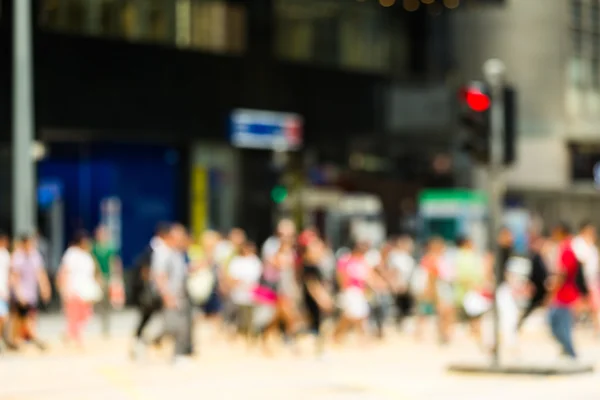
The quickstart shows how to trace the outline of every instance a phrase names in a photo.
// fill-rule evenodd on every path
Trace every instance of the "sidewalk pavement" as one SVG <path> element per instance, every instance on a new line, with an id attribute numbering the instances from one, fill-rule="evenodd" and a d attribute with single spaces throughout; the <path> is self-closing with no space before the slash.
<path id="1" fill-rule="evenodd" d="M 249 349 L 242 343 L 229 343 L 222 339 L 208 342 L 209 330 L 201 332 L 200 355 L 188 365 L 174 366 L 166 362 L 166 353 L 150 353 L 144 362 L 133 363 L 127 358 L 128 334 L 134 321 L 134 314 L 127 311 L 114 316 L 113 337 L 108 340 L 98 339 L 99 325 L 95 321 L 91 326 L 89 347 L 84 354 L 64 348 L 53 340 L 60 333 L 61 321 L 56 317 L 42 317 L 41 325 L 54 347 L 46 354 L 40 355 L 32 349 L 21 355 L 0 359 L 0 399 L 5 400 L 137 400 L 206 399 L 287 400 L 303 399 L 318 400 L 354 399 L 435 400 L 504 400 L 508 399 L 591 400 L 600 398 L 599 373 L 574 377 L 548 378 L 465 376 L 446 373 L 446 365 L 457 359 L 482 359 L 481 353 L 466 335 L 459 335 L 454 343 L 445 347 L 437 346 L 432 336 L 417 341 L 410 335 L 390 332 L 385 342 L 362 345 L 352 338 L 342 348 L 331 348 L 325 359 L 316 360 L 307 346 L 299 356 L 284 348 L 272 357 L 266 357 L 257 349 Z M 553 359 L 557 351 L 550 340 L 543 339 L 543 331 L 530 330 L 524 337 L 522 343 L 522 359 Z M 577 341 L 586 358 L 600 360 L 600 347 L 587 332 L 580 332 Z"/>

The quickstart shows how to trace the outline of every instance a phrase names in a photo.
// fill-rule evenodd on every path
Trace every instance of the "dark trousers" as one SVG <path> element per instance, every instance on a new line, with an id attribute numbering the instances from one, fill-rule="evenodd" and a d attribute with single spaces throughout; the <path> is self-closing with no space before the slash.
<path id="1" fill-rule="evenodd" d="M 561 346 L 564 354 L 574 358 L 576 357 L 576 355 L 573 344 L 572 332 L 574 321 L 572 311 L 567 307 L 555 307 L 550 308 L 549 315 L 549 321 L 552 333 L 552 334 Z"/>
<path id="2" fill-rule="evenodd" d="M 410 293 L 400 293 L 395 296 L 395 303 L 397 311 L 396 320 L 397 324 L 401 324 L 405 317 L 410 315 L 412 311 L 414 302 L 412 297 Z"/>
<path id="3" fill-rule="evenodd" d="M 376 334 L 378 338 L 383 338 L 384 334 L 383 326 L 384 326 L 385 313 L 382 299 L 377 295 L 369 307 L 371 308 L 370 317 L 375 326 L 376 330 Z"/>
<path id="4" fill-rule="evenodd" d="M 543 296 L 534 296 L 530 301 L 523 313 L 519 321 L 518 325 L 518 329 L 520 330 L 525 321 L 533 312 L 534 311 L 542 306 L 544 301 L 545 295 Z"/>
<path id="5" fill-rule="evenodd" d="M 177 308 L 164 310 L 165 324 L 165 334 L 171 336 L 175 342 L 175 356 L 191 355 L 191 341 L 191 320 L 190 316 L 191 306 L 187 300 L 181 299 Z"/>
<path id="6" fill-rule="evenodd" d="M 156 298 L 146 304 L 139 305 L 140 319 L 136 331 L 135 338 L 141 339 L 145 328 L 148 324 L 154 315 L 158 313 L 162 308 L 162 302 L 160 298 L 156 297 Z"/>

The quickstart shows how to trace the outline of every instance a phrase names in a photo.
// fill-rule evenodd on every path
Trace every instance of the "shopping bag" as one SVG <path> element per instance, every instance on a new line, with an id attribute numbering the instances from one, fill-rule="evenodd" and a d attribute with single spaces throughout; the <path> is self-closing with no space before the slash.
<path id="1" fill-rule="evenodd" d="M 97 303 L 101 301 L 103 297 L 103 292 L 101 286 L 95 280 L 91 280 L 85 284 L 80 284 L 80 287 L 78 289 L 80 298 L 86 302 L 93 303 Z"/>
<path id="2" fill-rule="evenodd" d="M 125 301 L 125 291 L 123 281 L 120 279 L 112 279 L 109 284 L 109 288 L 108 293 L 110 302 L 113 308 L 120 309 L 124 307 Z"/>

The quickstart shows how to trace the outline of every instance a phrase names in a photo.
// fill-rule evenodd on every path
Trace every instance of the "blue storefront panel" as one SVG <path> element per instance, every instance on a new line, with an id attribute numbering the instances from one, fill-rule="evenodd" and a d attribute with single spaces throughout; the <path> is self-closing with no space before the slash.
<path id="1" fill-rule="evenodd" d="M 163 221 L 173 221 L 176 216 L 179 156 L 177 150 L 165 146 L 96 144 L 53 144 L 50 149 L 50 156 L 39 164 L 38 175 L 40 182 L 56 182 L 61 185 L 64 205 L 64 225 L 66 237 L 70 238 L 77 229 L 86 229 L 92 231 L 101 221 L 100 205 L 106 198 L 118 198 L 121 204 L 121 252 L 125 265 L 131 265 L 135 257 L 147 244 L 158 222 Z"/>

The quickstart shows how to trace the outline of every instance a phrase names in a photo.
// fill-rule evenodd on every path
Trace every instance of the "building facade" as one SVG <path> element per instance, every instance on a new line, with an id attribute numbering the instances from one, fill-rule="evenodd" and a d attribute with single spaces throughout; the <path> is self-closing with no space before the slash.
<path id="1" fill-rule="evenodd" d="M 383 104 L 392 84 L 427 85 L 431 79 L 439 79 L 449 67 L 447 57 L 433 48 L 443 46 L 444 31 L 437 31 L 438 8 L 407 9 L 402 1 L 388 8 L 374 2 L 303 0 L 35 0 L 33 13 L 36 138 L 47 146 L 47 156 L 38 164 L 38 184 L 44 189 L 56 187 L 66 205 L 63 223 L 66 235 L 77 228 L 90 228 L 107 217 L 99 204 L 115 196 L 121 199 L 122 215 L 132 215 L 122 228 L 123 243 L 151 228 L 138 222 L 177 219 L 197 225 L 225 229 L 234 225 L 250 226 L 261 220 L 264 225 L 254 232 L 259 239 L 269 231 L 272 204 L 264 200 L 272 152 L 234 149 L 229 142 L 229 115 L 238 108 L 292 112 L 303 117 L 304 148 L 327 162 L 347 160 L 353 150 L 351 138 L 360 138 L 359 142 L 381 142 L 389 131 Z M 0 220 L 7 226 L 11 215 L 11 90 L 0 92 Z M 1 0 L 0 29 L 0 79 L 4 88 L 12 87 L 12 0 Z M 201 192 L 207 188 L 213 193 L 198 205 L 192 192 Z M 131 258 L 138 243 L 129 244 L 127 258 Z M 199 175 L 205 182 L 196 185 Z"/>
<path id="2" fill-rule="evenodd" d="M 593 0 L 508 0 L 500 7 L 471 7 L 462 9 L 453 14 L 452 22 L 461 82 L 483 78 L 482 66 L 486 59 L 499 58 L 506 63 L 508 80 L 518 91 L 518 118 L 519 136 L 516 164 L 507 170 L 508 189 L 528 207 L 541 213 L 546 220 L 555 221 L 561 218 L 576 221 L 588 215 L 592 204 L 597 204 L 596 180 L 599 176 L 596 166 L 600 158 L 600 15 L 599 1 Z"/>

